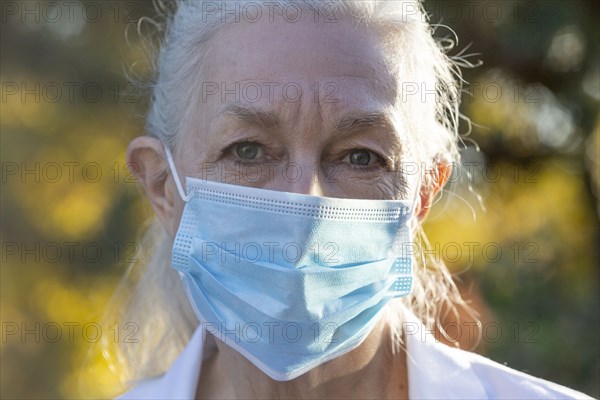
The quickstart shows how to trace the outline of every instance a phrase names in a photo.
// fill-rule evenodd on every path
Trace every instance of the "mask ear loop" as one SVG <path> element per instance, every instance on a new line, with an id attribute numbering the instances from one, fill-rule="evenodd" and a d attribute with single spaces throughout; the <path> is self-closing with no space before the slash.
<path id="1" fill-rule="evenodd" d="M 416 213 L 417 207 L 417 200 L 421 192 L 421 181 L 417 180 L 414 191 L 412 195 L 409 212 L 410 216 L 409 225 L 410 237 L 414 240 L 416 237 L 417 232 L 420 224 L 418 220 L 418 217 Z"/>
<path id="2" fill-rule="evenodd" d="M 413 212 L 416 210 L 417 200 L 420 194 L 421 190 L 421 182 L 417 180 L 417 184 L 415 186 L 414 192 L 412 195 L 411 203 L 410 204 L 411 212 Z"/>
<path id="3" fill-rule="evenodd" d="M 191 196 L 186 194 L 183 188 L 181 180 L 177 172 L 173 158 L 170 151 L 167 146 L 163 145 L 166 155 L 167 161 L 178 191 L 183 201 L 187 203 Z"/>

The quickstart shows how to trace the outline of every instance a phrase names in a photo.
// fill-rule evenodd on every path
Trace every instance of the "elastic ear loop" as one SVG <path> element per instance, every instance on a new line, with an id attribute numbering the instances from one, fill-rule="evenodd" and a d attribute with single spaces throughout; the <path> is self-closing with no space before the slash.
<path id="1" fill-rule="evenodd" d="M 168 147 L 163 145 L 166 155 L 167 161 L 180 196 L 184 202 L 188 202 L 191 196 L 186 194 L 183 188 L 181 180 L 177 172 L 173 158 L 170 151 Z"/>
<path id="2" fill-rule="evenodd" d="M 418 221 L 415 213 L 417 205 L 417 200 L 421 190 L 421 182 L 417 181 L 416 187 L 413 194 L 412 193 L 412 198 L 410 206 L 410 210 L 409 212 L 411 215 L 409 223 L 409 229 L 411 232 L 411 237 L 413 237 L 412 232 L 418 228 Z"/>
<path id="3" fill-rule="evenodd" d="M 414 192 L 412 196 L 411 204 L 410 209 L 411 207 L 411 212 L 414 212 L 416 208 L 417 203 L 417 199 L 420 193 L 421 188 L 421 184 L 420 181 L 418 181 L 415 188 Z"/>

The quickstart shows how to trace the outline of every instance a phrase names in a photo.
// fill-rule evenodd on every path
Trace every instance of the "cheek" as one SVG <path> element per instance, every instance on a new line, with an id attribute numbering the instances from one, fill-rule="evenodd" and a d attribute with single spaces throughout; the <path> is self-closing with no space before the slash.
<path id="1" fill-rule="evenodd" d="M 236 163 L 232 161 L 225 161 L 220 163 L 216 164 L 216 172 L 211 175 L 208 179 L 220 181 L 224 183 L 254 187 L 259 188 L 265 188 L 278 179 L 285 179 L 287 169 L 283 166 L 288 164 L 280 162 L 252 163 L 245 165 Z"/>
<path id="2" fill-rule="evenodd" d="M 390 200 L 402 199 L 406 197 L 405 183 L 406 181 L 404 177 L 398 174 L 388 172 L 384 173 L 373 174 L 369 176 L 348 172 L 349 173 L 341 173 L 334 179 L 326 183 L 329 192 L 335 193 L 334 197 L 339 197 L 361 199 Z"/>

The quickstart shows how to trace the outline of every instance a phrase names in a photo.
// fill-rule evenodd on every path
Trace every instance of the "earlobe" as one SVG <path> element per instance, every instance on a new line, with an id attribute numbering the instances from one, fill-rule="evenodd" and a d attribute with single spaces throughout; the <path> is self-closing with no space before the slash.
<path id="1" fill-rule="evenodd" d="M 153 209 L 159 219 L 169 234 L 174 235 L 173 231 L 175 212 L 175 207 L 172 186 L 170 183 L 172 180 L 168 171 L 168 165 L 165 156 L 163 145 L 158 139 L 152 137 L 143 136 L 134 139 L 129 145 L 127 149 L 127 162 L 129 167 L 142 185 Z"/>
<path id="2" fill-rule="evenodd" d="M 445 161 L 439 160 L 435 162 L 435 173 L 426 175 L 419 195 L 420 197 L 420 205 L 417 211 L 417 218 L 421 221 L 426 217 L 431 207 L 436 194 L 443 188 L 450 178 L 452 172 L 452 168 L 451 164 Z"/>

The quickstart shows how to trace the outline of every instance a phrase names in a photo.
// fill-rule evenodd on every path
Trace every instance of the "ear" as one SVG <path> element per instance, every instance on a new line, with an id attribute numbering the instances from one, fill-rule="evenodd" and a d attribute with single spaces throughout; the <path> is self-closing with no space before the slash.
<path id="1" fill-rule="evenodd" d="M 420 193 L 420 205 L 417 211 L 417 217 L 421 222 L 426 217 L 431 207 L 436 194 L 443 188 L 450 178 L 452 171 L 451 163 L 444 160 L 436 160 L 432 170 L 427 171 L 424 177 Z"/>
<path id="2" fill-rule="evenodd" d="M 126 158 L 129 167 L 142 185 L 153 209 L 158 218 L 171 237 L 174 237 L 179 223 L 176 210 L 179 208 L 176 202 L 179 197 L 175 191 L 174 183 L 171 175 L 168 169 L 168 165 L 162 143 L 156 138 L 145 136 L 134 138 L 134 140 L 128 145 Z"/>

